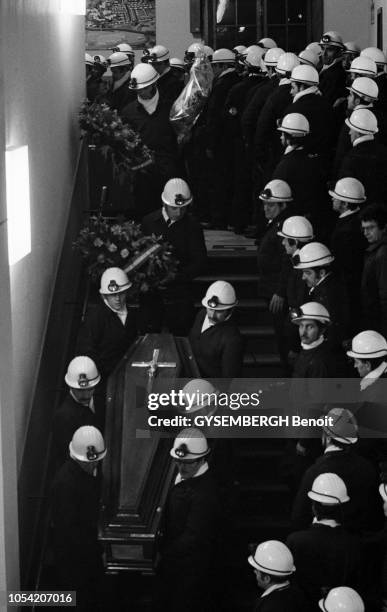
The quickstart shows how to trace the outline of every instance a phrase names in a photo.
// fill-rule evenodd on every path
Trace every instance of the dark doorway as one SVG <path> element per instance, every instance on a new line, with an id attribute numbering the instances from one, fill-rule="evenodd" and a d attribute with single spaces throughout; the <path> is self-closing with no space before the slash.
<path id="1" fill-rule="evenodd" d="M 379 49 L 383 49 L 383 9 L 379 8 L 377 12 L 377 46 Z"/>

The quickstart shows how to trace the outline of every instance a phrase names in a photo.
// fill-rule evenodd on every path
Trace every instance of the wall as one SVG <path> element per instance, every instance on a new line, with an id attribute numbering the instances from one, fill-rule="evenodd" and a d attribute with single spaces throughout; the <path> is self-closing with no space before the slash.
<path id="1" fill-rule="evenodd" d="M 2 0 L 2 22 L 4 26 L 4 50 L 1 58 L 6 86 L 4 97 L 5 139 L 8 146 L 29 145 L 32 234 L 32 252 L 11 267 L 12 341 L 14 410 L 16 430 L 16 447 L 19 464 L 21 459 L 52 293 L 67 218 L 74 173 L 79 147 L 79 134 L 77 124 L 77 112 L 84 93 L 84 17 L 61 12 L 63 0 L 25 0 L 18 2 Z M 71 1 L 67 6 L 77 4 Z"/>
<path id="2" fill-rule="evenodd" d="M 370 0 L 324 0 L 324 31 L 333 30 L 340 32 L 343 36 L 344 42 L 349 41 L 355 41 L 359 43 L 361 47 L 365 47 L 369 46 L 370 25 Z"/>
<path id="3" fill-rule="evenodd" d="M 171 52 L 171 57 L 176 57 L 183 58 L 184 52 L 191 43 L 194 42 L 194 38 L 190 32 L 190 27 L 189 0 L 156 0 L 156 43 L 165 45 Z"/>

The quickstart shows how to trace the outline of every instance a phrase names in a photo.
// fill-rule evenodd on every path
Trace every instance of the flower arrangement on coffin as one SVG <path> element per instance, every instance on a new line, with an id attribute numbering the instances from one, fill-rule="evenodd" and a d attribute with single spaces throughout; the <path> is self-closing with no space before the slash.
<path id="1" fill-rule="evenodd" d="M 154 154 L 142 141 L 138 133 L 123 123 L 116 110 L 112 110 L 106 103 L 91 103 L 86 100 L 81 107 L 79 115 L 79 124 L 84 133 L 88 135 L 90 144 L 107 160 L 111 162 L 114 177 L 118 177 L 121 183 L 134 172 L 142 169 L 154 163 Z"/>
<path id="2" fill-rule="evenodd" d="M 178 263 L 176 259 L 172 254 L 170 245 L 155 236 L 148 236 L 143 234 L 139 225 L 132 221 L 111 224 L 102 216 L 93 216 L 89 218 L 88 225 L 81 230 L 77 239 L 73 244 L 73 248 L 83 256 L 88 265 L 88 270 L 93 280 L 98 281 L 104 270 L 110 267 L 119 267 L 125 270 L 133 283 L 133 292 L 142 293 L 158 287 L 175 276 Z"/>

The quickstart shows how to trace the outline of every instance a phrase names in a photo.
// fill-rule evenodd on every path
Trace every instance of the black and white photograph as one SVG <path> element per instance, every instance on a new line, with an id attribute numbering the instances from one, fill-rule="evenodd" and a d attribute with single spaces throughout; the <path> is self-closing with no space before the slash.
<path id="1" fill-rule="evenodd" d="M 0 195 L 0 611 L 67 608 L 89 612 L 387 612 L 387 0 L 2 0 L 0 7 Z"/>

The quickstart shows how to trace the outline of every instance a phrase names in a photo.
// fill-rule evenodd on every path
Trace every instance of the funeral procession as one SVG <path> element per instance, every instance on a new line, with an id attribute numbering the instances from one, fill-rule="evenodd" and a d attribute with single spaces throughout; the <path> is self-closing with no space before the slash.
<path id="1" fill-rule="evenodd" d="M 0 610 L 69 607 L 84 612 L 387 612 L 387 0 L 5 0 L 1 9 L 0 129 L 5 155 L 1 165 L 2 355 L 0 371 Z"/>

